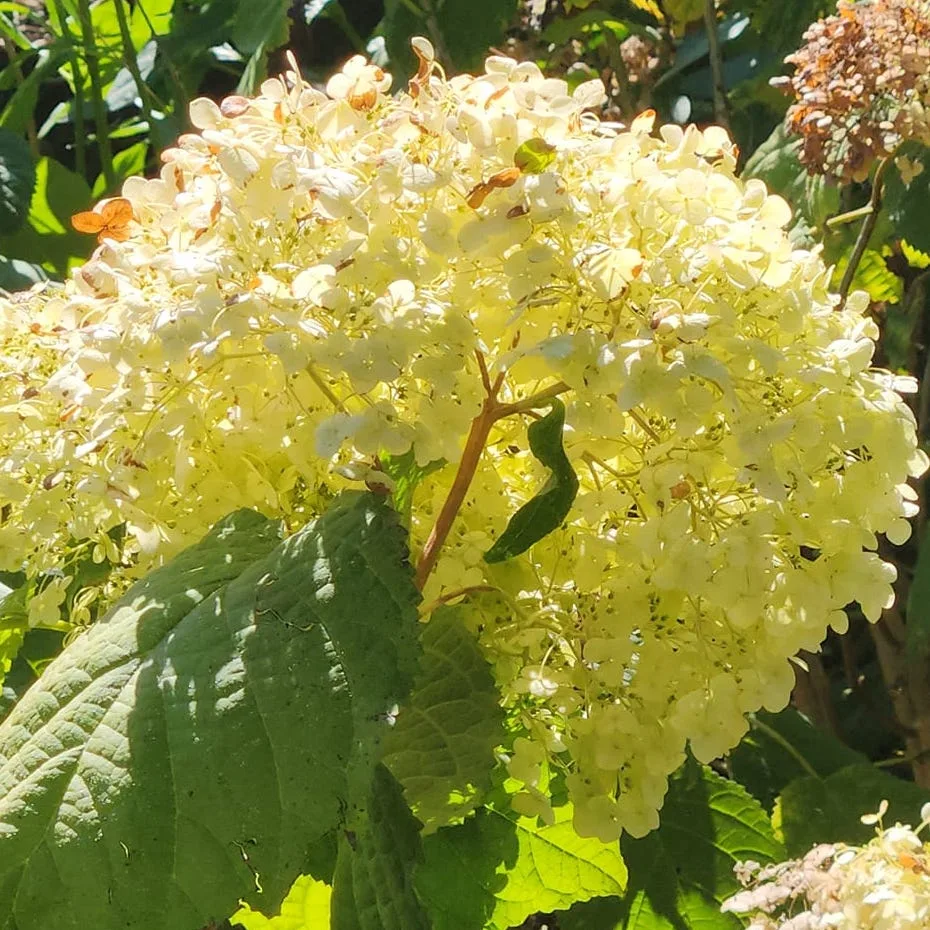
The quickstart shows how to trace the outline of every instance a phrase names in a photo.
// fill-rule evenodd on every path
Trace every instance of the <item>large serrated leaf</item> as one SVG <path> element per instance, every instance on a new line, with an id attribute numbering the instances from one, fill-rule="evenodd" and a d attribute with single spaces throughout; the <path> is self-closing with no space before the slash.
<path id="1" fill-rule="evenodd" d="M 801 714 L 792 707 L 777 714 L 761 712 L 749 716 L 750 730 L 729 756 L 730 768 L 734 778 L 750 792 L 767 810 L 771 810 L 778 795 L 793 779 L 813 774 L 825 776 L 846 766 L 867 761 L 866 757 L 852 749 L 833 736 L 817 729 Z"/>
<path id="2" fill-rule="evenodd" d="M 470 814 L 490 787 L 490 775 L 495 763 L 494 748 L 504 740 L 502 708 L 491 671 L 475 640 L 460 619 L 459 608 L 449 607 L 435 611 L 421 634 L 422 669 L 407 705 L 401 709 L 395 726 L 386 739 L 384 761 L 403 787 L 408 802 L 428 833 Z"/>
<path id="3" fill-rule="evenodd" d="M 514 514 L 505 530 L 484 556 L 488 563 L 500 562 L 520 554 L 558 528 L 570 511 L 579 487 L 579 481 L 565 452 L 562 441 L 565 418 L 565 408 L 561 401 L 554 399 L 549 414 L 528 426 L 528 437 L 531 452 L 551 473 L 548 481 L 540 491 Z"/>
<path id="4" fill-rule="evenodd" d="M 572 824 L 573 810 L 569 804 L 555 809 L 555 823 L 541 826 L 534 818 L 518 816 L 507 807 L 486 806 L 462 825 L 445 828 L 424 839 L 424 863 L 417 872 L 416 887 L 433 920 L 433 930 L 503 930 L 520 925 L 531 913 L 564 910 L 576 902 L 599 896 L 621 894 L 625 888 L 627 871 L 616 843 L 605 844 L 596 839 L 578 837 Z"/>
<path id="5" fill-rule="evenodd" d="M 876 812 L 882 799 L 889 802 L 886 825 L 896 821 L 915 824 L 919 822 L 921 806 L 930 800 L 930 792 L 887 773 L 866 762 L 845 767 L 825 777 L 807 776 L 791 782 L 781 794 L 773 819 L 783 835 L 788 855 L 801 856 L 817 843 L 842 842 L 856 844 L 865 842 L 874 836 L 874 827 L 860 823 L 860 816 Z"/>
<path id="6" fill-rule="evenodd" d="M 0 129 L 0 234 L 10 234 L 16 232 L 22 225 L 28 213 L 36 178 L 34 162 L 28 144 L 20 136 L 6 129 Z"/>
<path id="7" fill-rule="evenodd" d="M 422 856 L 418 824 L 405 803 L 401 787 L 384 765 L 375 769 L 370 792 L 364 804 L 364 810 L 351 832 L 347 832 L 340 845 L 334 880 L 331 921 L 332 930 L 430 930 L 431 924 L 414 890 L 413 873 Z"/>
<path id="8" fill-rule="evenodd" d="M 403 531 L 393 510 L 372 495 L 344 495 L 325 515 L 282 543 L 273 524 L 248 511 L 223 520 L 205 539 L 131 589 L 111 613 L 58 656 L 0 726 L 0 927 L 12 922 L 18 930 L 118 930 L 193 930 L 233 912 L 239 898 L 272 911 L 304 865 L 310 847 L 341 824 L 354 783 L 368 785 L 387 711 L 408 692 L 417 661 L 417 600 Z"/>
<path id="9" fill-rule="evenodd" d="M 720 914 L 720 903 L 740 888 L 732 870 L 735 862 L 750 859 L 761 862 L 783 860 L 785 851 L 775 837 L 764 809 L 738 784 L 716 774 L 710 769 L 691 760 L 673 776 L 661 815 L 660 828 L 640 840 L 623 836 L 620 846 L 629 872 L 629 888 L 622 899 L 578 905 L 560 920 L 560 930 L 730 930 L 737 930 L 742 924 L 735 916 Z"/>

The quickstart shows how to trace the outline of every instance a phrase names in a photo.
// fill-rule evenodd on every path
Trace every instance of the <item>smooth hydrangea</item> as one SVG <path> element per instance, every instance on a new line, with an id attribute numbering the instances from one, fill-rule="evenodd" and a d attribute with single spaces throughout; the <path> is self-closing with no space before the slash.
<path id="1" fill-rule="evenodd" d="M 870 367 L 877 330 L 859 293 L 838 310 L 820 254 L 793 249 L 785 233 L 792 210 L 760 182 L 736 177 L 736 150 L 722 128 L 654 127 L 648 112 L 627 127 L 602 123 L 589 111 L 605 98 L 599 81 L 570 88 L 530 64 L 491 56 L 482 75 L 443 76 L 426 41 L 414 41 L 422 65 L 404 93 L 388 96 L 389 75 L 356 57 L 320 92 L 291 72 L 263 84 L 258 97 L 192 102 L 193 134 L 181 136 L 156 179 L 130 178 L 103 225 L 98 249 L 67 283 L 3 301 L 0 405 L 0 570 L 25 568 L 40 597 L 30 622 L 56 622 L 75 547 L 121 563 L 126 578 L 168 558 L 235 507 L 254 507 L 297 527 L 348 486 L 390 487 L 386 462 L 414 461 L 430 473 L 416 490 L 410 524 L 415 559 L 446 502 L 469 431 L 492 389 L 516 410 L 494 423 L 439 559 L 424 585 L 424 605 L 461 600 L 524 733 L 509 755 L 511 772 L 525 783 L 516 806 L 547 816 L 546 778 L 565 777 L 579 832 L 608 838 L 655 828 L 668 781 L 688 746 L 705 762 L 732 748 L 746 730 L 746 712 L 784 707 L 793 683 L 791 657 L 846 626 L 845 606 L 856 600 L 871 621 L 891 602 L 894 570 L 876 554 L 877 534 L 904 541 L 917 496 L 906 482 L 927 466 L 902 392 L 914 384 Z M 568 409 L 563 442 L 581 487 L 564 525 L 519 557 L 490 566 L 482 558 L 516 511 L 544 485 L 548 472 L 528 453 L 527 426 L 548 409 L 538 396 L 558 393 Z"/>

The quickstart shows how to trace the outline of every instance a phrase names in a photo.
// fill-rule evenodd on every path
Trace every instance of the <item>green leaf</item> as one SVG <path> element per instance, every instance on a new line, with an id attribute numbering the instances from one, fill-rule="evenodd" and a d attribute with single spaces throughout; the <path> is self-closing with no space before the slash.
<path id="1" fill-rule="evenodd" d="M 280 914 L 269 919 L 245 904 L 230 919 L 230 924 L 241 926 L 248 930 L 324 930 L 330 926 L 330 911 L 332 888 L 324 882 L 318 881 L 311 876 L 300 876 L 295 882 L 282 904 Z"/>
<path id="2" fill-rule="evenodd" d="M 451 61 L 441 61 L 454 72 L 473 70 L 481 66 L 491 46 L 499 45 L 503 40 L 518 11 L 519 0 L 443 0 L 440 12 L 431 24 L 427 24 L 427 16 L 418 0 L 384 0 L 385 15 L 381 25 L 396 86 L 405 86 L 407 78 L 418 70 L 409 43 L 411 36 L 424 35 L 431 37 L 441 60 L 445 49 Z M 437 36 L 441 40 L 442 48 L 436 40 Z M 434 10 L 439 6 L 433 1 Z"/>
<path id="3" fill-rule="evenodd" d="M 856 844 L 865 842 L 874 836 L 874 827 L 861 824 L 860 816 L 877 812 L 881 800 L 889 801 L 889 810 L 885 818 L 885 823 L 917 823 L 921 806 L 930 800 L 930 793 L 910 782 L 906 782 L 867 763 L 845 767 L 825 777 L 809 776 L 795 780 L 787 786 L 780 796 L 774 819 L 782 834 L 789 857 L 801 856 L 818 843 L 842 842 Z"/>
<path id="4" fill-rule="evenodd" d="M 411 449 L 400 455 L 381 454 L 380 459 L 382 470 L 394 481 L 394 490 L 392 496 L 395 506 L 405 525 L 409 525 L 411 515 L 414 493 L 418 485 L 427 477 L 447 464 L 444 459 L 435 460 L 424 466 L 417 465 L 415 450 Z"/>
<path id="5" fill-rule="evenodd" d="M 763 180 L 771 191 L 783 197 L 795 211 L 795 221 L 790 230 L 791 239 L 799 244 L 812 243 L 811 229 L 815 227 L 822 229 L 826 219 L 839 210 L 839 188 L 818 175 L 811 176 L 799 161 L 801 140 L 787 133 L 784 124 L 780 124 L 747 161 L 742 175 L 743 179 L 756 178 Z"/>
<path id="6" fill-rule="evenodd" d="M 564 450 L 562 442 L 565 414 L 564 404 L 557 399 L 552 399 L 552 408 L 546 416 L 532 423 L 527 430 L 531 453 L 551 472 L 551 476 L 541 491 L 515 513 L 505 530 L 485 555 L 487 563 L 500 562 L 520 554 L 544 537 L 558 528 L 569 512 L 579 487 L 578 479 Z"/>
<path id="7" fill-rule="evenodd" d="M 560 930 L 736 930 L 742 925 L 736 917 L 719 913 L 720 902 L 740 888 L 732 872 L 735 862 L 750 859 L 761 862 L 783 860 L 785 851 L 775 837 L 764 809 L 739 785 L 690 760 L 672 777 L 659 828 L 641 839 L 621 838 L 620 847 L 629 872 L 628 890 L 622 899 L 576 906 L 560 920 Z"/>
<path id="8" fill-rule="evenodd" d="M 893 226 L 895 236 L 906 240 L 911 247 L 925 253 L 930 253 L 930 166 L 930 147 L 914 142 L 906 142 L 898 149 L 898 158 L 903 157 L 918 166 L 922 166 L 922 171 L 905 181 L 898 169 L 893 164 L 886 174 L 883 192 L 883 206 Z"/>
<path id="9" fill-rule="evenodd" d="M 54 47 L 50 50 L 44 49 L 39 52 L 38 62 L 22 82 L 18 83 L 16 89 L 0 111 L 0 127 L 16 133 L 24 133 L 34 115 L 38 102 L 40 88 L 49 77 L 54 75 L 65 55 L 64 49 Z"/>
<path id="10" fill-rule="evenodd" d="M 899 303 L 903 294 L 903 280 L 889 269 L 882 254 L 877 249 L 867 249 L 863 254 L 854 274 L 851 289 L 865 290 L 873 302 Z M 834 273 L 834 282 L 838 284 L 849 262 L 850 250 L 838 260 Z"/>
<path id="11" fill-rule="evenodd" d="M 371 494 L 343 495 L 325 515 L 282 543 L 276 525 L 249 511 L 238 512 L 217 525 L 205 539 L 133 587 L 107 617 L 66 648 L 0 725 L 0 927 L 12 920 L 18 930 L 115 930 L 129 926 L 155 930 L 194 928 L 232 912 L 239 898 L 275 910 L 314 846 L 339 826 L 356 784 L 367 790 L 387 711 L 406 697 L 417 663 L 417 600 L 404 535 L 393 510 Z"/>
<path id="12" fill-rule="evenodd" d="M 910 245 L 907 241 L 902 239 L 900 243 L 902 253 L 905 259 L 912 268 L 919 269 L 925 269 L 930 267 L 930 255 L 917 249 Z"/>
<path id="13" fill-rule="evenodd" d="M 733 777 L 770 811 L 777 797 L 788 783 L 796 778 L 814 774 L 824 777 L 845 766 L 868 761 L 865 757 L 828 733 L 819 730 L 804 716 L 791 707 L 777 714 L 762 712 L 749 715 L 750 731 L 728 757 Z"/>
<path id="14" fill-rule="evenodd" d="M 413 888 L 413 872 L 422 857 L 418 823 L 408 809 L 400 785 L 383 765 L 375 769 L 371 788 L 359 820 L 342 838 L 336 865 L 332 903 L 332 930 L 430 930 L 430 924 Z"/>
<path id="15" fill-rule="evenodd" d="M 508 808 L 488 805 L 463 824 L 442 829 L 423 840 L 425 862 L 417 872 L 416 887 L 433 920 L 433 930 L 503 930 L 520 925 L 531 913 L 564 910 L 574 903 L 603 895 L 616 895 L 625 891 L 627 871 L 616 843 L 605 844 L 596 839 L 578 837 L 572 824 L 573 809 L 569 804 L 555 809 L 555 824 L 540 826 L 535 818 L 520 817 Z"/>
<path id="16" fill-rule="evenodd" d="M 0 234 L 8 234 L 16 232 L 23 224 L 28 212 L 36 179 L 35 168 L 28 144 L 19 135 L 4 129 L 0 129 Z"/>
<path id="17" fill-rule="evenodd" d="M 408 803 L 428 834 L 472 812 L 490 787 L 490 775 L 495 763 L 494 748 L 504 740 L 504 716 L 491 671 L 474 638 L 461 621 L 459 608 L 447 607 L 435 611 L 421 633 L 422 669 L 408 703 L 401 708 L 395 725 L 385 741 L 385 763 L 403 787 Z"/>
<path id="18" fill-rule="evenodd" d="M 531 138 L 519 146 L 514 155 L 514 165 L 519 168 L 525 174 L 539 174 L 545 171 L 553 162 L 556 156 L 556 148 L 541 138 Z"/>
<path id="19" fill-rule="evenodd" d="M 622 42 L 630 33 L 630 27 L 613 13 L 602 9 L 586 9 L 573 16 L 557 16 L 545 27 L 540 36 L 545 42 L 563 45 L 578 36 L 598 30 L 608 29 Z"/>
<path id="20" fill-rule="evenodd" d="M 148 139 L 134 144 L 118 152 L 113 159 L 113 166 L 116 178 L 116 183 L 112 189 L 107 189 L 106 179 L 103 174 L 99 175 L 95 182 L 92 194 L 93 199 L 99 199 L 109 193 L 114 193 L 128 177 L 144 174 L 149 146 Z"/>
<path id="21" fill-rule="evenodd" d="M 71 216 L 89 207 L 92 194 L 84 179 L 51 158 L 43 157 L 36 164 L 36 182 L 25 224 L 16 234 L 0 237 L 0 253 L 11 259 L 20 259 L 41 265 L 45 270 L 64 276 L 71 265 L 83 260 L 93 246 L 93 240 L 76 232 L 70 225 Z"/>
<path id="22" fill-rule="evenodd" d="M 257 52 L 262 54 L 275 50 L 288 42 L 289 34 L 288 9 L 291 5 L 290 0 L 238 0 L 235 17 L 233 18 L 231 39 L 236 48 L 246 56 Z"/>
<path id="23" fill-rule="evenodd" d="M 124 66 L 126 53 L 137 54 L 154 36 L 167 34 L 171 28 L 174 0 L 137 0 L 132 6 L 124 0 L 99 0 L 90 7 L 91 21 L 103 96 L 107 95 L 114 81 Z M 65 27 L 70 35 L 70 40 L 79 50 L 84 51 L 84 41 L 78 16 L 71 14 Z M 121 3 L 127 19 L 132 48 L 127 50 L 124 46 L 116 6 L 116 2 Z M 85 98 L 89 98 L 93 92 L 88 70 L 82 63 L 80 70 L 82 88 Z M 74 93 L 75 87 L 72 63 L 68 62 L 59 69 Z"/>

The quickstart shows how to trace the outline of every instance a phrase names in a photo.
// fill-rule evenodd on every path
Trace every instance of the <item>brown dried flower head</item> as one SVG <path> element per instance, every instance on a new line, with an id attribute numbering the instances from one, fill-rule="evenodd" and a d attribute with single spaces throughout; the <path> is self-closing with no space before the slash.
<path id="1" fill-rule="evenodd" d="M 805 45 L 785 59 L 795 66 L 795 74 L 771 81 L 796 97 L 786 116 L 789 130 L 803 137 L 801 159 L 811 173 L 832 174 L 843 180 L 865 180 L 875 159 L 892 154 L 903 141 L 914 140 L 930 143 L 930 0 L 839 0 L 837 14 L 814 23 L 804 34 Z"/>

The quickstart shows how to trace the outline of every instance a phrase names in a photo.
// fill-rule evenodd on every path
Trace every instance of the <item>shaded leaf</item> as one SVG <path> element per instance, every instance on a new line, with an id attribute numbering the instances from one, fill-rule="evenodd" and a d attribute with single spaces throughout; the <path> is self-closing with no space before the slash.
<path id="1" fill-rule="evenodd" d="M 422 858 L 418 824 L 405 803 L 401 787 L 383 765 L 375 769 L 371 790 L 357 819 L 345 833 L 341 841 L 336 866 L 332 904 L 332 930 L 430 930 L 431 925 L 414 890 L 413 871 Z"/>
<path id="2" fill-rule="evenodd" d="M 5 129 L 0 129 L 0 234 L 8 234 L 16 232 L 23 224 L 28 212 L 36 179 L 35 168 L 29 147 L 25 140 L 15 133 Z"/>
<path id="3" fill-rule="evenodd" d="M 381 26 L 390 60 L 390 69 L 394 76 L 396 86 L 405 86 L 408 77 L 416 73 L 417 65 L 409 45 L 410 38 L 419 35 L 429 35 L 441 56 L 441 50 L 436 41 L 438 35 L 451 60 L 442 63 L 456 72 L 473 70 L 481 66 L 491 46 L 501 43 L 518 10 L 519 0 L 444 0 L 432 26 L 428 24 L 426 14 L 416 0 L 384 0 L 385 15 Z"/>
<path id="4" fill-rule="evenodd" d="M 898 150 L 898 155 L 905 157 L 923 169 L 920 173 L 912 176 L 906 184 L 900 172 L 892 165 L 886 174 L 883 193 L 883 207 L 893 225 L 895 235 L 907 241 L 911 247 L 925 253 L 930 253 L 930 167 L 930 147 L 914 142 L 906 142 Z"/>
<path id="5" fill-rule="evenodd" d="M 322 517 L 282 543 L 276 525 L 251 511 L 239 511 L 217 525 L 205 539 L 133 587 L 107 616 L 64 650 L 0 725 L 0 927 L 13 920 L 18 930 L 115 930 L 129 926 L 160 930 L 198 927 L 233 910 L 240 897 L 269 911 L 277 908 L 313 846 L 339 826 L 356 785 L 367 791 L 388 708 L 405 699 L 417 662 L 417 599 L 402 530 L 392 509 L 372 495 L 346 494 Z"/>
<path id="6" fill-rule="evenodd" d="M 503 741 L 503 712 L 491 671 L 474 638 L 461 621 L 459 608 L 446 607 L 435 611 L 421 633 L 422 668 L 408 703 L 401 708 L 395 726 L 386 738 L 384 761 L 403 787 L 406 799 L 428 833 L 472 812 L 490 786 L 490 775 L 495 763 L 494 748 Z"/>
<path id="7" fill-rule="evenodd" d="M 528 426 L 528 437 L 531 452 L 552 474 L 540 492 L 514 514 L 507 527 L 484 557 L 490 563 L 503 561 L 520 554 L 559 527 L 569 512 L 579 487 L 578 479 L 564 450 L 562 442 L 565 414 L 565 408 L 561 401 L 554 399 L 549 414 Z"/>
<path id="8" fill-rule="evenodd" d="M 629 872 L 628 890 L 622 899 L 591 903 L 575 907 L 559 921 L 561 930 L 706 930 L 737 930 L 743 925 L 735 916 L 720 914 L 720 902 L 740 888 L 732 871 L 735 862 L 750 859 L 761 862 L 781 861 L 784 851 L 775 836 L 764 809 L 739 785 L 690 760 L 672 778 L 663 809 L 659 828 L 641 839 L 621 838 L 620 847 Z"/>
<path id="9" fill-rule="evenodd" d="M 10 259 L 19 259 L 38 264 L 48 271 L 63 276 L 71 264 L 81 261 L 93 246 L 92 240 L 87 240 L 71 227 L 70 217 L 88 207 L 92 194 L 84 179 L 51 158 L 43 157 L 36 164 L 36 181 L 25 225 L 14 235 L 0 237 L 0 252 Z"/>
<path id="10" fill-rule="evenodd" d="M 630 29 L 628 25 L 618 18 L 616 14 L 602 9 L 584 9 L 575 15 L 554 17 L 542 31 L 540 36 L 544 41 L 560 45 L 565 44 L 573 38 L 596 29 L 608 29 L 621 41 L 629 35 Z"/>
<path id="11" fill-rule="evenodd" d="M 859 817 L 876 812 L 882 799 L 890 802 L 886 822 L 917 823 L 921 806 L 930 800 L 930 792 L 887 773 L 867 763 L 845 767 L 825 777 L 807 776 L 791 782 L 781 794 L 773 820 L 783 836 L 788 856 L 801 856 L 818 843 L 843 842 L 853 844 L 864 843 L 874 836 L 874 827 L 862 824 Z"/>
<path id="12" fill-rule="evenodd" d="M 794 779 L 812 774 L 826 776 L 846 766 L 867 761 L 866 757 L 852 749 L 830 734 L 817 729 L 809 720 L 793 708 L 788 708 L 776 715 L 764 711 L 749 715 L 750 730 L 729 756 L 730 768 L 734 778 L 770 811 L 782 789 Z"/>
<path id="13" fill-rule="evenodd" d="M 461 825 L 441 829 L 423 840 L 425 862 L 417 872 L 416 886 L 431 915 L 434 930 L 503 930 L 520 925 L 532 913 L 564 910 L 577 901 L 624 892 L 627 871 L 616 843 L 605 844 L 596 839 L 578 837 L 572 824 L 573 810 L 569 804 L 555 809 L 555 824 L 542 826 L 533 818 L 518 816 L 508 808 L 489 805 Z"/>

